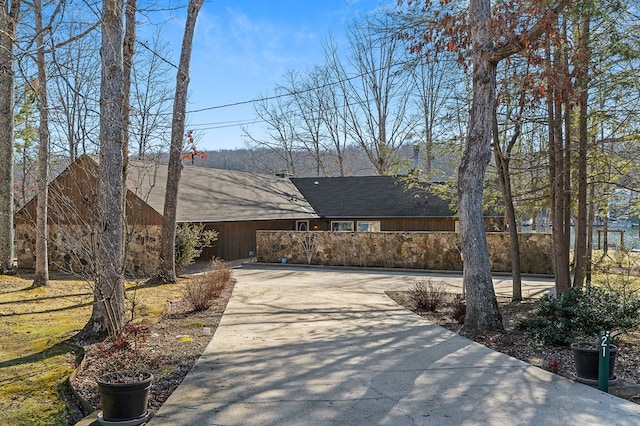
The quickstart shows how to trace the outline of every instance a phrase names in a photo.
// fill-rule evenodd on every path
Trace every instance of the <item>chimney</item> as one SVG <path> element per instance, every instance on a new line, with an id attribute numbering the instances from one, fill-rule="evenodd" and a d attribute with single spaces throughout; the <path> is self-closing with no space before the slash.
<path id="1" fill-rule="evenodd" d="M 291 173 L 287 170 L 282 170 L 279 172 L 275 173 L 276 176 L 280 178 L 287 179 L 291 179 L 289 178 L 293 177 Z"/>
<path id="2" fill-rule="evenodd" d="M 419 172 L 418 168 L 419 166 L 419 154 L 420 148 L 419 144 L 414 144 L 413 149 L 413 166 L 412 173 L 418 174 Z"/>

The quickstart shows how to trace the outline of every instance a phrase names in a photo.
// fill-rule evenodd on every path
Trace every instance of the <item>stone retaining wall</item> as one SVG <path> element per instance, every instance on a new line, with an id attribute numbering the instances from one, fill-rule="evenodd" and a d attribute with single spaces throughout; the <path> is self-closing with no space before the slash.
<path id="1" fill-rule="evenodd" d="M 324 265 L 403 268 L 462 271 L 462 263 L 459 234 L 454 232 L 335 232 L 257 231 L 257 261 L 262 262 L 279 262 L 285 257 L 289 263 L 306 263 Z M 553 274 L 552 259 L 552 242 L 550 234 L 536 233 L 519 234 L 521 255 L 521 269 L 522 273 L 545 274 Z M 510 241 L 508 233 L 487 233 L 487 239 L 492 271 L 497 272 L 507 272 L 511 271 Z"/>
<path id="2" fill-rule="evenodd" d="M 78 272 L 83 270 L 86 265 L 92 264 L 92 244 L 91 233 L 85 227 L 78 225 L 48 225 L 49 234 L 48 249 L 49 266 L 51 270 L 73 271 Z M 127 273 L 139 276 L 147 276 L 157 270 L 159 261 L 161 226 L 143 226 L 137 225 L 129 229 L 127 252 Z M 35 227 L 27 224 L 17 224 L 16 228 L 17 238 L 17 259 L 19 268 L 35 269 L 35 254 L 36 240 Z"/>

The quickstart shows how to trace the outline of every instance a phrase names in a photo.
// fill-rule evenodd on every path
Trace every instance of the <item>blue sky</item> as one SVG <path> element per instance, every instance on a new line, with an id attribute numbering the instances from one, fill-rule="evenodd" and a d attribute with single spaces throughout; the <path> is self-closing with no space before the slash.
<path id="1" fill-rule="evenodd" d="M 372 11 L 383 5 L 395 4 L 395 0 L 207 0 L 198 16 L 191 66 L 190 97 L 187 109 L 192 111 L 245 101 L 272 94 L 285 72 L 292 69 L 303 71 L 322 62 L 322 43 L 330 35 L 338 40 L 343 39 L 346 25 L 356 17 Z M 188 114 L 188 128 L 201 129 L 202 137 L 198 143 L 199 149 L 231 149 L 244 147 L 241 124 L 245 124 L 250 131 L 260 134 L 261 124 L 251 124 L 255 119 L 252 104 Z M 177 63 L 184 24 L 185 8 L 175 12 L 179 19 L 172 20 L 165 29 L 165 34 L 171 38 L 171 45 Z"/>

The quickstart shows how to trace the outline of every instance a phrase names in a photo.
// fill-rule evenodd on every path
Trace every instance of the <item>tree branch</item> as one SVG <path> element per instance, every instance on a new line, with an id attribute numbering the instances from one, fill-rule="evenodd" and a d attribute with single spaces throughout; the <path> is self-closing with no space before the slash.
<path id="1" fill-rule="evenodd" d="M 501 44 L 497 45 L 494 49 L 493 53 L 490 58 L 490 62 L 496 64 L 502 60 L 515 54 L 523 50 L 526 46 L 524 41 L 531 42 L 537 40 L 545 31 L 545 25 L 549 17 L 556 16 L 561 13 L 570 2 L 570 0 L 557 0 L 556 2 L 534 26 L 528 31 L 520 36 Z"/>

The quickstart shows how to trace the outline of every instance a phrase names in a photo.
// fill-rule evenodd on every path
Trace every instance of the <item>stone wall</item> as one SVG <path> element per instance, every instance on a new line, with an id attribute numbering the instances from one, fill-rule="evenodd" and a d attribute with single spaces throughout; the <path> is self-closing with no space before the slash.
<path id="1" fill-rule="evenodd" d="M 285 257 L 289 263 L 307 263 L 323 265 L 402 268 L 462 271 L 459 234 L 454 232 L 333 232 L 257 231 L 257 261 L 262 262 L 279 262 Z M 551 235 L 542 233 L 520 234 L 521 266 L 522 273 L 553 274 Z M 492 272 L 507 272 L 511 270 L 510 242 L 508 233 L 487 233 L 487 241 L 491 262 Z"/>
<path id="2" fill-rule="evenodd" d="M 49 225 L 48 257 L 50 270 L 56 270 L 80 272 L 92 263 L 92 257 L 95 252 L 92 248 L 93 240 L 90 230 L 80 225 Z M 129 229 L 129 235 L 127 247 L 127 273 L 139 276 L 147 276 L 156 271 L 159 263 L 161 226 L 143 226 L 137 225 Z M 35 269 L 35 255 L 36 239 L 35 228 L 28 224 L 16 224 L 17 242 L 17 259 L 19 268 Z"/>

